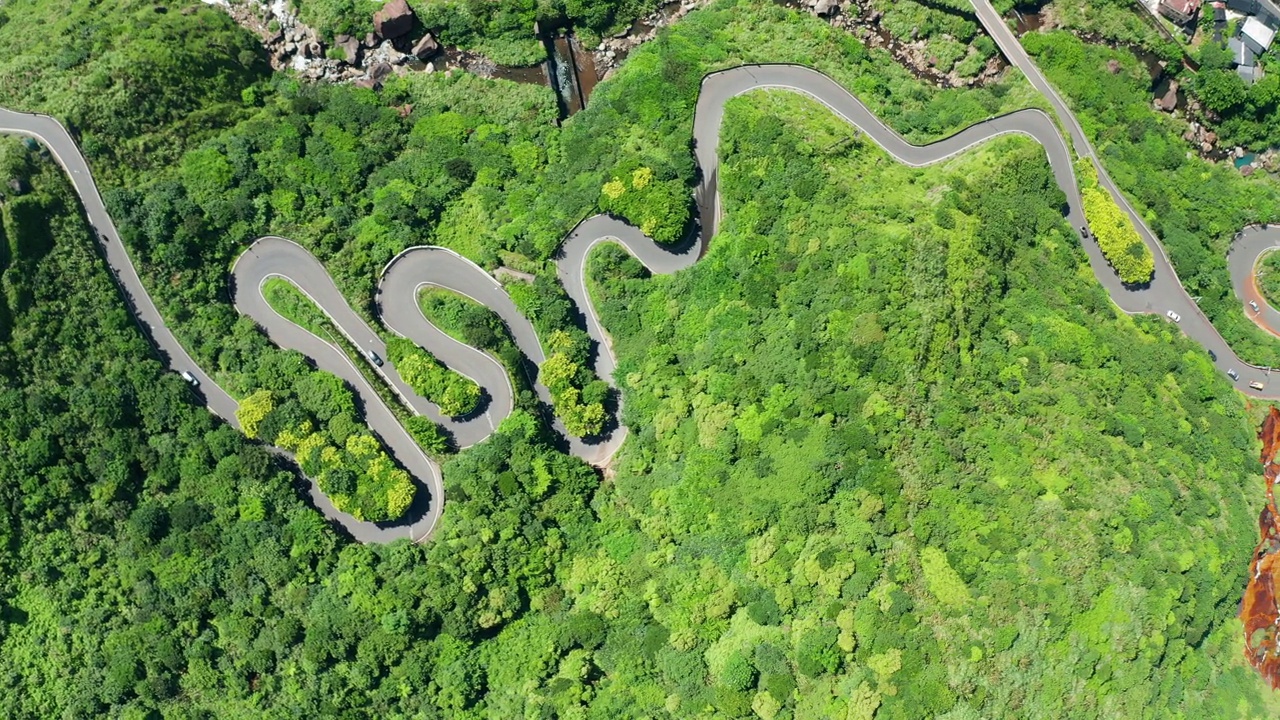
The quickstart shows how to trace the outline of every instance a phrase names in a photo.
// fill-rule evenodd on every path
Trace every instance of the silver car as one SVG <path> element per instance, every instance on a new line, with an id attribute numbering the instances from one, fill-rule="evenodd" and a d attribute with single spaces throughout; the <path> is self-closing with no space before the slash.
<path id="1" fill-rule="evenodd" d="M 199 381 L 191 372 L 183 370 L 180 374 L 183 379 L 184 380 L 194 387 L 196 387 L 199 385 Z"/>

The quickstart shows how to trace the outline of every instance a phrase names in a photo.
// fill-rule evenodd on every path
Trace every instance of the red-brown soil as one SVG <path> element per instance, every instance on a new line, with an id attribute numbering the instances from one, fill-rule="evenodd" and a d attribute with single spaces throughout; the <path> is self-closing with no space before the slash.
<path id="1" fill-rule="evenodd" d="M 1241 606 L 1240 617 L 1244 625 L 1246 658 L 1263 676 L 1274 690 L 1280 687 L 1280 611 L 1277 607 L 1277 588 L 1280 584 L 1280 515 L 1275 504 L 1274 487 L 1280 467 L 1276 457 L 1280 452 L 1280 411 L 1273 408 L 1263 424 L 1259 436 L 1263 443 L 1261 458 L 1263 464 L 1266 489 L 1266 505 L 1260 516 L 1259 523 L 1261 539 L 1255 551 L 1250 568 L 1250 578 Z"/>

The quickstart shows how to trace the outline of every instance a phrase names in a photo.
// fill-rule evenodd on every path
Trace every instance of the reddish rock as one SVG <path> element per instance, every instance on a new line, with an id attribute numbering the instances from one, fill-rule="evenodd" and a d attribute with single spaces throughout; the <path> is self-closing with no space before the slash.
<path id="1" fill-rule="evenodd" d="M 1248 575 L 1250 579 L 1241 603 L 1239 616 L 1244 626 L 1245 657 L 1262 675 L 1264 679 L 1273 689 L 1280 688 L 1280 645 L 1277 641 L 1276 627 L 1280 620 L 1280 608 L 1277 608 L 1276 589 L 1280 574 L 1280 527 L 1274 496 L 1274 486 L 1280 467 L 1275 461 L 1280 449 L 1280 412 L 1273 407 L 1264 422 L 1259 434 L 1263 447 L 1260 459 L 1263 463 L 1266 494 L 1266 504 L 1259 518 L 1261 539 L 1254 553 Z"/>
<path id="2" fill-rule="evenodd" d="M 1205 133 L 1203 137 L 1204 142 L 1211 144 L 1211 145 L 1216 144 L 1217 138 L 1217 134 L 1211 131 Z"/>
<path id="3" fill-rule="evenodd" d="M 392 0 L 384 5 L 382 9 L 374 13 L 374 24 L 378 34 L 387 39 L 393 39 L 403 36 L 412 30 L 415 18 L 412 10 L 405 0 Z"/>
<path id="4" fill-rule="evenodd" d="M 372 66 L 369 71 L 369 75 L 374 81 L 379 83 L 387 77 L 390 76 L 393 70 L 391 65 L 386 63 L 379 63 Z"/>
<path id="5" fill-rule="evenodd" d="M 367 77 L 354 81 L 354 86 L 365 89 L 376 89 L 380 83 L 371 77 Z"/>
<path id="6" fill-rule="evenodd" d="M 424 61 L 435 55 L 439 51 L 440 46 L 430 32 L 421 38 L 412 48 L 411 54 Z"/>
<path id="7" fill-rule="evenodd" d="M 1121 65 L 1116 59 L 1112 59 L 1107 61 L 1107 70 L 1112 74 L 1118 74 L 1121 69 Z"/>
<path id="8" fill-rule="evenodd" d="M 363 40 L 363 46 L 367 49 L 372 49 L 377 47 L 381 42 L 382 38 L 376 33 L 368 32 Z"/>
<path id="9" fill-rule="evenodd" d="M 1241 168 L 1241 174 L 1246 177 L 1252 175 L 1256 169 L 1251 165 L 1246 165 Z"/>

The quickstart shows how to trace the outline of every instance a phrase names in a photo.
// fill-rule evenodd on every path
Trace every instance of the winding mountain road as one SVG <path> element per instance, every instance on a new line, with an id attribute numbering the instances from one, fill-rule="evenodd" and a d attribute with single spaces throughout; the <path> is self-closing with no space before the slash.
<path id="1" fill-rule="evenodd" d="M 720 211 L 717 187 L 719 134 L 726 101 L 745 92 L 775 87 L 808 95 L 860 130 L 900 162 L 917 167 L 941 162 L 998 135 L 1024 134 L 1041 145 L 1067 201 L 1067 218 L 1077 233 L 1085 224 L 1069 148 L 1049 116 L 1038 110 L 1024 110 L 988 120 L 927 146 L 912 146 L 836 82 L 814 70 L 796 65 L 740 66 L 704 77 L 694 117 L 695 151 L 703 179 L 695 193 L 702 231 L 677 248 L 661 246 L 625 222 L 603 215 L 586 219 L 569 233 L 556 260 L 560 281 L 586 318 L 587 331 L 598 347 L 593 369 L 612 385 L 616 359 L 586 289 L 585 268 L 589 251 L 602 241 L 619 242 L 653 273 L 672 273 L 695 264 L 718 227 Z M 353 345 L 387 357 L 381 338 L 350 306 L 321 264 L 304 247 L 275 236 L 260 238 L 238 258 L 232 272 L 235 307 L 263 327 L 272 341 L 305 354 L 321 368 L 342 377 L 362 396 L 368 424 L 420 485 L 414 505 L 401 521 L 389 524 L 363 523 L 335 510 L 313 482 L 311 495 L 321 510 L 362 542 L 380 542 L 405 537 L 418 541 L 428 538 L 439 522 L 444 496 L 439 468 L 419 448 L 353 362 L 340 347 L 305 330 L 277 314 L 262 297 L 261 284 L 275 276 L 291 281 L 315 301 Z M 545 359 L 536 332 L 499 283 L 472 262 L 444 248 L 420 247 L 404 251 L 385 266 L 374 301 L 387 328 L 430 350 L 450 368 L 476 380 L 489 396 L 479 415 L 463 419 L 444 418 L 434 405 L 412 392 L 389 363 L 376 369 L 412 410 L 441 423 L 465 446 L 485 439 L 515 404 L 510 380 L 498 361 L 445 335 L 422 316 L 416 297 L 422 287 L 439 287 L 458 292 L 491 309 L 505 321 L 522 352 L 537 365 Z M 0 110 L 0 132 L 34 137 L 44 143 L 68 173 L 97 232 L 109 265 L 137 317 L 173 370 L 197 376 L 208 408 L 235 426 L 236 401 L 198 367 L 167 328 L 141 282 L 102 203 L 83 156 L 66 130 L 52 118 Z M 1217 354 L 1218 362 L 1239 368 L 1242 383 L 1253 379 L 1250 368 L 1238 360 L 1182 290 L 1150 231 L 1139 224 L 1157 259 L 1156 278 L 1147 289 L 1131 290 L 1122 285 L 1093 240 L 1081 238 L 1094 273 L 1118 306 L 1128 312 L 1158 312 L 1173 309 L 1183 315 L 1182 329 Z M 593 442 L 566 436 L 571 452 L 597 465 L 605 464 L 625 439 L 625 426 Z M 551 401 L 547 389 L 537 382 L 534 387 L 543 402 Z M 1079 148 L 1084 134 L 1071 132 Z"/>

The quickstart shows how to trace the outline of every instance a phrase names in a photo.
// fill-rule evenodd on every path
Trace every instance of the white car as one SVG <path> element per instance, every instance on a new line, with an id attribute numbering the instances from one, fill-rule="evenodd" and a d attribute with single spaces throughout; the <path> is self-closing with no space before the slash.
<path id="1" fill-rule="evenodd" d="M 182 371 L 180 374 L 183 379 L 187 382 L 193 386 L 199 386 L 199 381 L 191 372 L 187 371 Z"/>
<path id="2" fill-rule="evenodd" d="M 1249 301 L 1249 306 L 1253 309 L 1255 313 L 1260 312 L 1259 305 L 1254 301 Z"/>
<path id="3" fill-rule="evenodd" d="M 1171 310 L 1166 312 L 1166 316 L 1175 323 L 1179 323 L 1181 318 L 1178 314 Z"/>

